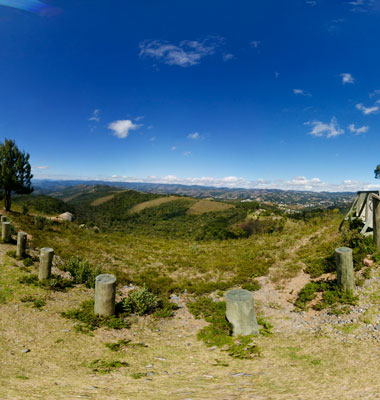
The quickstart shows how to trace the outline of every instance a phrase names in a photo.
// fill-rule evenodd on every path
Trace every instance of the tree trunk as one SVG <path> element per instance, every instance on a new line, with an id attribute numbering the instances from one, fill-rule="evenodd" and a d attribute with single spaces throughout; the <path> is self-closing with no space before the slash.
<path id="1" fill-rule="evenodd" d="M 11 191 L 9 190 L 5 190 L 4 199 L 4 206 L 6 211 L 10 211 L 11 207 Z"/>

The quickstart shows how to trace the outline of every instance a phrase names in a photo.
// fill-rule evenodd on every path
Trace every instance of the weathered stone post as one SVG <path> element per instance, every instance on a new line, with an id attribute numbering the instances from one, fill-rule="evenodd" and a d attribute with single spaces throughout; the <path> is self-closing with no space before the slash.
<path id="1" fill-rule="evenodd" d="M 373 238 L 377 248 L 380 249 L 380 200 L 377 198 L 372 196 L 373 214 Z"/>
<path id="2" fill-rule="evenodd" d="M 40 249 L 40 263 L 39 268 L 38 277 L 40 281 L 50 278 L 51 274 L 52 263 L 54 255 L 54 249 L 45 247 Z"/>
<path id="3" fill-rule="evenodd" d="M 335 250 L 335 254 L 337 277 L 337 282 L 338 286 L 345 290 L 355 291 L 354 273 L 353 264 L 352 249 L 345 247 L 341 247 L 336 249 Z"/>
<path id="4" fill-rule="evenodd" d="M 96 277 L 95 284 L 95 296 L 94 313 L 103 316 L 109 316 L 114 315 L 115 311 L 115 303 L 116 283 L 116 279 L 114 275 L 108 274 L 101 274 Z"/>
<path id="5" fill-rule="evenodd" d="M 1 215 L 1 222 L 6 222 L 7 221 L 7 217 L 5 215 Z"/>
<path id="6" fill-rule="evenodd" d="M 8 243 L 10 240 L 11 233 L 10 226 L 10 222 L 5 222 L 7 221 L 3 222 L 2 223 L 2 240 L 4 243 Z"/>
<path id="7" fill-rule="evenodd" d="M 227 319 L 233 326 L 233 336 L 244 335 L 242 336 L 251 335 L 259 335 L 259 329 L 255 312 L 253 296 L 251 292 L 243 289 L 234 289 L 226 292 L 226 315 Z"/>
<path id="8" fill-rule="evenodd" d="M 25 232 L 18 232 L 17 239 L 17 245 L 16 256 L 20 258 L 24 258 L 26 254 L 27 235 Z"/>

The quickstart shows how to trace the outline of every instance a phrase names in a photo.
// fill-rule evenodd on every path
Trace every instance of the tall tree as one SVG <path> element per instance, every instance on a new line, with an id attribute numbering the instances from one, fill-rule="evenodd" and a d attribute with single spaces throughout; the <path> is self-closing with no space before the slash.
<path id="1" fill-rule="evenodd" d="M 32 192 L 33 188 L 31 185 L 31 180 L 33 176 L 31 173 L 31 167 L 29 163 L 29 155 L 23 151 L 20 151 L 16 145 L 14 140 L 5 139 L 3 144 L 0 141 L 0 189 L 2 192 L 4 200 L 4 206 L 6 211 L 9 211 L 11 207 L 11 196 L 12 192 L 20 194 L 27 194 Z"/>
<path id="2" fill-rule="evenodd" d="M 375 178 L 380 179 L 380 165 L 377 165 L 375 171 L 374 169 Z"/>

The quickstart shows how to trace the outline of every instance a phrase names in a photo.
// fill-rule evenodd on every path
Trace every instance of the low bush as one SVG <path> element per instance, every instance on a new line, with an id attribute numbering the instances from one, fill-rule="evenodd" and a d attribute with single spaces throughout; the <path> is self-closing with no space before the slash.
<path id="1" fill-rule="evenodd" d="M 236 338 L 231 336 L 232 332 L 232 326 L 227 320 L 225 316 L 226 310 L 226 303 L 222 301 L 217 303 L 208 297 L 201 297 L 187 304 L 189 311 L 193 314 L 195 318 L 204 318 L 210 325 L 200 330 L 197 335 L 198 339 L 203 341 L 208 346 L 216 346 L 224 349 L 230 356 L 241 359 L 249 359 L 260 355 L 259 349 L 253 341 L 253 336 L 240 337 Z M 270 324 L 266 323 L 264 329 L 268 334 L 271 328 Z M 258 323 L 265 321 L 258 319 Z"/>
<path id="2" fill-rule="evenodd" d="M 54 275 L 50 278 L 39 282 L 38 276 L 35 274 L 29 274 L 21 276 L 17 281 L 22 284 L 27 284 L 40 287 L 45 289 L 57 291 L 63 291 L 73 286 L 73 282 L 70 280 L 64 278 L 59 275 Z"/>
<path id="3" fill-rule="evenodd" d="M 82 259 L 78 257 L 70 257 L 65 263 L 61 269 L 70 273 L 73 279 L 74 283 L 79 284 L 83 284 L 89 288 L 93 288 L 95 285 L 95 280 L 96 276 L 102 273 L 101 268 L 99 267 L 92 267 L 87 259 Z"/>
<path id="4" fill-rule="evenodd" d="M 357 304 L 358 298 L 350 291 L 343 290 L 337 286 L 336 280 L 322 280 L 315 282 L 310 282 L 304 286 L 299 293 L 295 305 L 298 309 L 305 310 L 308 308 L 308 304 L 315 299 L 318 293 L 322 293 L 322 299 L 312 307 L 316 310 L 320 310 L 342 304 L 347 305 L 353 305 Z"/>
<path id="5" fill-rule="evenodd" d="M 113 371 L 122 367 L 127 367 L 130 365 L 126 362 L 120 361 L 119 360 L 113 361 L 107 361 L 99 359 L 96 359 L 86 365 L 87 367 L 92 369 L 93 372 L 95 372 L 103 374 L 109 373 Z"/>
<path id="6" fill-rule="evenodd" d="M 86 333 L 92 331 L 98 328 L 103 326 L 112 329 L 119 329 L 128 328 L 129 324 L 126 320 L 126 313 L 120 312 L 120 305 L 117 306 L 115 315 L 107 317 L 101 316 L 94 313 L 94 300 L 89 300 L 82 303 L 78 309 L 70 310 L 66 312 L 62 312 L 61 315 L 66 318 L 75 320 L 81 323 L 78 326 L 77 330 Z"/>

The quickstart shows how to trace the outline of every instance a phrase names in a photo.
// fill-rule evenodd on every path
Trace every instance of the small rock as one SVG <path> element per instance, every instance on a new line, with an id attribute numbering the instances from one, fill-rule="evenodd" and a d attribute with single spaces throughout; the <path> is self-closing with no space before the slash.
<path id="1" fill-rule="evenodd" d="M 146 376 L 153 376 L 154 374 L 154 372 L 152 371 L 148 372 L 147 371 Z"/>
<path id="2" fill-rule="evenodd" d="M 29 353 L 30 351 L 30 349 L 22 349 L 21 352 L 24 353 Z"/>
<path id="3" fill-rule="evenodd" d="M 156 360 L 162 361 L 166 361 L 166 359 L 162 357 L 155 357 Z"/>
<path id="4" fill-rule="evenodd" d="M 149 364 L 144 367 L 146 368 L 153 368 L 153 365 L 151 364 Z"/>

